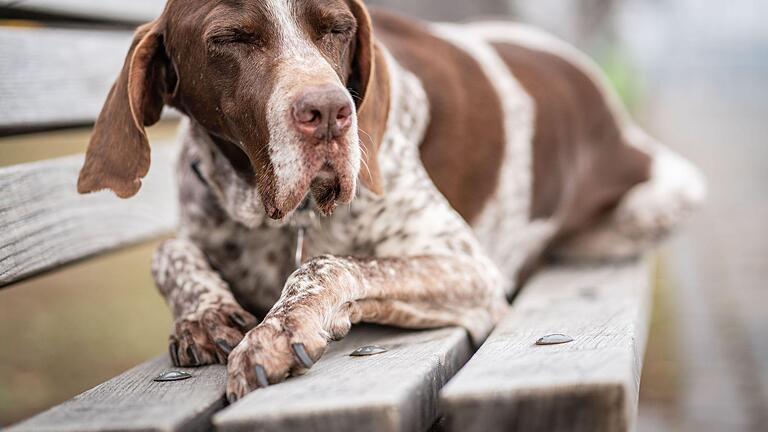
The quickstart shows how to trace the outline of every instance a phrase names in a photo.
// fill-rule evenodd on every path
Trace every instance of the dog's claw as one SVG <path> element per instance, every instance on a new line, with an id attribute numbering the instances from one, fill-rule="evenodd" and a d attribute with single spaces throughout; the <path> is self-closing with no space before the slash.
<path id="1" fill-rule="evenodd" d="M 238 313 L 234 313 L 230 315 L 230 317 L 234 324 L 244 329 L 246 329 L 248 325 L 244 318 L 239 314 Z"/>
<path id="2" fill-rule="evenodd" d="M 193 345 L 189 345 L 187 349 L 187 354 L 192 362 L 193 365 L 196 366 L 200 365 L 200 360 L 196 349 Z"/>
<path id="3" fill-rule="evenodd" d="M 266 371 L 263 366 L 259 365 L 255 365 L 254 370 L 257 382 L 260 387 L 264 388 L 269 386 L 269 383 Z"/>
<path id="4" fill-rule="evenodd" d="M 305 347 L 303 343 L 295 343 L 291 345 L 294 353 L 302 366 L 307 369 L 311 368 L 314 364 L 314 362 L 308 354 Z"/>
<path id="5" fill-rule="evenodd" d="M 215 343 L 226 355 L 230 354 L 233 348 L 230 346 L 228 342 L 223 339 L 217 339 Z"/>
<path id="6" fill-rule="evenodd" d="M 173 366 L 178 367 L 181 365 L 178 354 L 178 344 L 174 341 L 169 344 L 169 352 Z"/>

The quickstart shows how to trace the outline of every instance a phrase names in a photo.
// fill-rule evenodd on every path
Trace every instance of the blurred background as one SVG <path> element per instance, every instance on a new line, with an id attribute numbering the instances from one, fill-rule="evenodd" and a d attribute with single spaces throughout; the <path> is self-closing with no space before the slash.
<path id="1" fill-rule="evenodd" d="M 703 168 L 709 179 L 711 196 L 707 206 L 682 233 L 666 244 L 660 254 L 652 326 L 642 378 L 639 431 L 762 431 L 768 423 L 768 171 L 768 2 L 762 0 L 733 0 L 726 2 L 682 0 L 368 0 L 369 4 L 384 5 L 424 19 L 461 21 L 474 17 L 507 16 L 544 27 L 591 54 L 602 66 L 642 126 Z M 6 425 L 69 398 L 165 350 L 170 317 L 149 276 L 149 260 L 156 241 L 88 261 L 0 290 L 0 425 Z M 109 67 L 117 73 L 129 41 L 127 30 L 159 13 L 163 0 L 120 2 L 97 0 L 0 0 L 0 77 L 16 60 L 12 53 L 22 46 L 17 32 L 44 27 L 58 28 L 78 37 L 61 43 L 85 56 L 117 41 Z M 82 152 L 87 141 L 89 111 L 99 110 L 103 95 L 95 106 L 79 106 L 77 100 L 67 100 L 74 121 L 84 128 L 42 133 L 29 129 L 0 132 L 0 167 Z M 0 81 L 0 109 L 3 115 L 14 115 L 14 83 Z M 85 74 L 93 74 L 92 91 L 105 94 L 115 74 L 87 70 L 87 64 L 79 64 Z M 153 140 L 172 139 L 176 127 L 173 117 L 150 130 Z"/>

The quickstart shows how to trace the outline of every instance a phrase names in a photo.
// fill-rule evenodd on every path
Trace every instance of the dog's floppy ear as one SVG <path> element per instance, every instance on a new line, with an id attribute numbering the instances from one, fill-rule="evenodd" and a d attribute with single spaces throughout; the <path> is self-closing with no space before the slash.
<path id="1" fill-rule="evenodd" d="M 351 72 L 348 83 L 349 87 L 356 99 L 360 142 L 363 155 L 363 164 L 359 177 L 361 182 L 370 190 L 379 195 L 383 194 L 383 186 L 377 158 L 378 149 L 385 131 L 389 109 L 390 89 L 389 76 L 385 59 L 382 52 L 378 47 L 373 34 L 371 19 L 366 8 L 361 0 L 350 0 L 350 8 L 357 21 L 358 26 L 355 42 L 355 51 L 353 55 Z"/>
<path id="2" fill-rule="evenodd" d="M 85 162 L 78 180 L 78 192 L 87 193 L 109 188 L 120 198 L 127 198 L 136 194 L 141 186 L 141 179 L 148 173 L 150 162 L 150 148 L 144 127 L 155 124 L 159 119 L 164 105 L 163 98 L 169 85 L 168 80 L 169 65 L 163 44 L 163 36 L 158 22 L 153 22 L 140 27 L 137 31 L 121 72 L 111 89 L 94 127 L 86 154 Z"/>

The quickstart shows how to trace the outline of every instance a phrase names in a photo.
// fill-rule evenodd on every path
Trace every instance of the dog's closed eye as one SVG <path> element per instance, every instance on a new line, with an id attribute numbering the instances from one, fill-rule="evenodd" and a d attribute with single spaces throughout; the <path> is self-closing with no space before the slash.
<path id="1" fill-rule="evenodd" d="M 206 41 L 209 47 L 218 47 L 226 45 L 239 44 L 245 44 L 258 47 L 263 47 L 265 44 L 264 38 L 256 30 L 230 27 L 225 27 L 223 28 L 214 28 L 205 33 Z"/>
<path id="2" fill-rule="evenodd" d="M 344 15 L 339 16 L 327 16 L 322 18 L 317 26 L 317 38 L 320 39 L 331 36 L 346 40 L 353 36 L 357 29 L 357 24 L 353 17 Z"/>

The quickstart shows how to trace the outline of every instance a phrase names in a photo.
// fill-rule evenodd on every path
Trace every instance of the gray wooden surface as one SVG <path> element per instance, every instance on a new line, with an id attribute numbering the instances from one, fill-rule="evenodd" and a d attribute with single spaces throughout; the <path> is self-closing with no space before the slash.
<path id="1" fill-rule="evenodd" d="M 0 168 L 0 287 L 63 264 L 171 232 L 175 228 L 177 216 L 176 192 L 173 171 L 177 150 L 176 145 L 155 145 L 150 172 L 137 196 L 129 200 L 122 200 L 106 191 L 83 196 L 76 193 L 76 180 L 84 157 L 75 156 Z"/>
<path id="2" fill-rule="evenodd" d="M 148 21 L 158 16 L 166 0 L 7 0 L 0 0 L 0 6 L 13 7 L 21 10 L 95 19 L 104 19 L 112 21 L 133 23 Z M 477 0 L 469 2 L 464 0 L 433 0 L 429 1 L 395 0 L 366 0 L 367 5 L 385 6 L 411 15 L 429 19 L 451 20 L 462 19 L 478 16 L 501 15 L 510 13 L 513 0 Z"/>
<path id="3" fill-rule="evenodd" d="M 511 14 L 513 0 L 424 0 L 417 1 L 411 0 L 365 0 L 369 6 L 381 6 L 411 16 L 429 20 L 439 20 L 458 21 L 478 17 L 488 17 L 505 16 Z"/>
<path id="4" fill-rule="evenodd" d="M 253 393 L 214 417 L 214 424 L 221 431 L 346 431 L 387 432 L 402 431 L 425 432 L 438 418 L 437 396 L 439 389 L 469 358 L 471 351 L 466 333 L 463 329 L 449 328 L 429 331 L 413 332 L 380 327 L 354 328 L 350 336 L 332 346 L 318 364 L 307 374 Z M 369 357 L 351 357 L 347 355 L 357 347 L 368 344 L 375 344 L 391 349 L 387 353 Z"/>
<path id="5" fill-rule="evenodd" d="M 409 331 L 373 326 L 356 326 L 347 338 L 333 344 L 320 362 L 307 374 L 253 393 L 214 417 L 217 430 L 306 431 L 427 431 L 436 420 L 438 414 L 437 397 L 439 389 L 467 360 L 472 353 L 465 330 L 452 328 L 424 331 Z M 141 431 L 210 430 L 211 416 L 224 406 L 225 370 L 222 366 L 187 369 L 179 368 L 171 369 L 168 360 L 163 356 L 135 368 L 65 403 L 10 428 L 9 432 L 34 431 Z M 184 370 L 193 374 L 193 379 L 172 383 L 153 383 L 152 378 L 167 370 Z M 390 352 L 370 357 L 349 357 L 349 353 L 358 347 L 375 344 L 388 348 Z"/>
<path id="6" fill-rule="evenodd" d="M 593 268 L 552 268 L 540 274 L 527 286 L 511 308 L 509 313 L 470 361 L 441 392 L 441 403 L 446 414 L 445 427 L 451 431 L 624 431 L 633 429 L 636 415 L 638 390 L 649 315 L 650 293 L 648 267 L 644 261 L 620 266 L 605 266 Z M 538 346 L 534 343 L 542 336 L 553 333 L 563 333 L 574 338 L 574 342 L 562 345 Z"/>
<path id="7" fill-rule="evenodd" d="M 210 431 L 210 415 L 225 405 L 224 392 L 226 381 L 226 368 L 219 365 L 192 369 L 172 368 L 166 355 L 143 364 L 64 403 L 28 420 L 8 428 L 7 432 L 33 432 L 148 431 Z M 191 373 L 193 377 L 184 381 L 156 383 L 153 378 L 168 370 L 179 370 Z"/>
<path id="8" fill-rule="evenodd" d="M 120 70 L 131 40 L 131 31 L 117 31 L 56 29 L 33 29 L 0 27 L 0 121 L 0 131 L 92 123 L 100 111 L 109 89 Z"/>
<path id="9" fill-rule="evenodd" d="M 93 19 L 104 19 L 113 21 L 133 23 L 149 21 L 160 15 L 166 0 L 0 0 L 0 6 L 34 12 L 68 16 Z"/>

